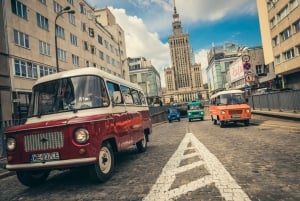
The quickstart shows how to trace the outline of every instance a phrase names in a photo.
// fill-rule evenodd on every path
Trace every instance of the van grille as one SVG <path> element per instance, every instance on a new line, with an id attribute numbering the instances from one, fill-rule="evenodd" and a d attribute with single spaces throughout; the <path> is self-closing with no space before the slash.
<path id="1" fill-rule="evenodd" d="M 64 140 L 62 132 L 48 132 L 46 133 L 42 133 L 38 134 L 30 135 L 25 136 L 24 142 L 25 144 L 25 151 L 34 151 L 38 150 L 55 149 L 63 147 L 63 140 Z"/>
<path id="2" fill-rule="evenodd" d="M 229 113 L 230 115 L 235 114 L 241 114 L 242 112 L 242 110 L 229 110 Z"/>

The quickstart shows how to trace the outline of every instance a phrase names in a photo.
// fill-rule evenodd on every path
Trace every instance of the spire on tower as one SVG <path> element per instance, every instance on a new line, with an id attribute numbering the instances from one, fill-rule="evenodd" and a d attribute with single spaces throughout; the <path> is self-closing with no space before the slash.
<path id="1" fill-rule="evenodd" d="M 174 14 L 177 14 L 176 5 L 175 4 L 175 0 L 173 0 L 174 10 Z"/>

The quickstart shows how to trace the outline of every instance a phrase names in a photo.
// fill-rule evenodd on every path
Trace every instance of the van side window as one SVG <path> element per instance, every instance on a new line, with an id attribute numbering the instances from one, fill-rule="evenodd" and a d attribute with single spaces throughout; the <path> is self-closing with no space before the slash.
<path id="1" fill-rule="evenodd" d="M 130 88 L 122 85 L 120 87 L 123 99 L 124 99 L 125 104 L 133 104 L 133 100 L 130 90 Z"/>
<path id="2" fill-rule="evenodd" d="M 139 92 L 138 91 L 139 95 L 141 101 L 143 105 L 147 105 L 147 103 L 145 95 L 140 91 Z"/>
<path id="3" fill-rule="evenodd" d="M 116 104 L 120 104 L 124 103 L 122 98 L 121 93 L 120 86 L 118 84 L 108 81 L 107 82 L 107 87 L 109 92 L 109 96 L 110 96 L 113 103 Z"/>
<path id="4" fill-rule="evenodd" d="M 141 101 L 139 97 L 138 91 L 134 89 L 131 89 L 131 93 L 133 98 L 134 104 L 138 105 L 142 105 Z"/>

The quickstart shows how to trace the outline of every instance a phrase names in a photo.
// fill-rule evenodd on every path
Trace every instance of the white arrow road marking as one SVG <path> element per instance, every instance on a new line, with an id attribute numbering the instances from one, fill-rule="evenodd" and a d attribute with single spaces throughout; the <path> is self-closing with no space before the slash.
<path id="1" fill-rule="evenodd" d="M 227 171 L 218 159 L 191 133 L 187 133 L 181 142 L 177 150 L 176 150 L 163 169 L 155 184 L 152 187 L 149 193 L 143 200 L 144 201 L 171 200 L 176 198 L 189 192 L 194 191 L 202 187 L 212 184 L 214 184 L 216 188 L 218 188 L 221 195 L 225 200 L 236 201 L 250 201 L 250 198 L 244 192 Z M 176 174 L 184 172 L 202 165 L 204 165 L 210 175 L 205 176 L 201 178 L 197 178 L 189 183 L 182 185 L 174 189 L 169 189 L 176 178 Z M 179 167 L 181 160 L 189 158 L 194 157 L 199 156 L 202 160 L 183 166 Z M 184 155 L 185 150 L 195 149 L 197 153 L 193 153 Z M 191 143 L 193 147 L 188 147 L 189 143 Z"/>

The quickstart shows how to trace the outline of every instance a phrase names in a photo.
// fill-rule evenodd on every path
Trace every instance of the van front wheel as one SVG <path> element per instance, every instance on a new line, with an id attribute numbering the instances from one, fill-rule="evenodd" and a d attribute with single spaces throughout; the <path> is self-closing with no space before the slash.
<path id="1" fill-rule="evenodd" d="M 16 172 L 18 180 L 24 185 L 31 187 L 37 186 L 38 185 L 42 183 L 46 180 L 49 175 L 50 171 L 48 170 L 37 170 L 35 171 L 18 171 Z"/>
<path id="2" fill-rule="evenodd" d="M 101 148 L 99 152 L 99 158 L 97 162 L 97 163 L 91 166 L 89 171 L 90 175 L 90 178 L 95 182 L 104 182 L 111 178 L 112 175 L 114 170 L 114 153 L 110 143 L 104 142 L 106 143 L 103 143 Z"/>

